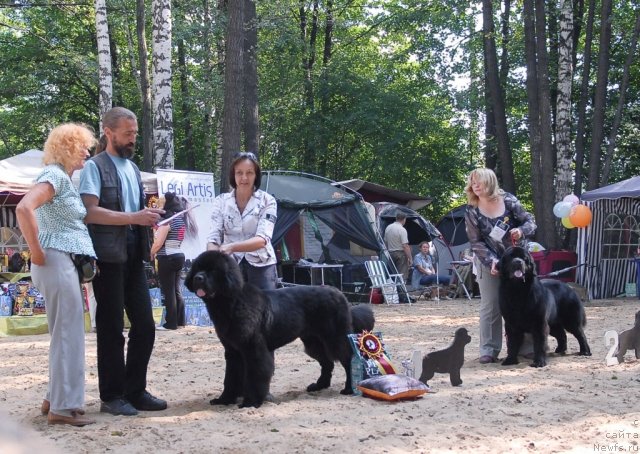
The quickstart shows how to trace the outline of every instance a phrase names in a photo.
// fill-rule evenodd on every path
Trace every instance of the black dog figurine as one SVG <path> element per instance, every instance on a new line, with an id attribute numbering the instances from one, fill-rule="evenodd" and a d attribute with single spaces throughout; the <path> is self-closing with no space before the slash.
<path id="1" fill-rule="evenodd" d="M 419 380 L 425 384 L 433 377 L 435 372 L 442 373 L 449 373 L 452 386 L 459 386 L 463 382 L 460 377 L 460 370 L 464 362 L 464 348 L 472 340 L 466 328 L 458 328 L 455 333 L 453 343 L 445 349 L 429 353 L 423 357 L 422 372 Z"/>
<path id="2" fill-rule="evenodd" d="M 636 359 L 640 359 L 640 310 L 635 315 L 635 324 L 633 328 L 622 332 L 619 336 L 619 343 L 617 355 L 618 361 L 621 364 L 624 360 L 624 356 L 627 350 L 635 350 Z"/>

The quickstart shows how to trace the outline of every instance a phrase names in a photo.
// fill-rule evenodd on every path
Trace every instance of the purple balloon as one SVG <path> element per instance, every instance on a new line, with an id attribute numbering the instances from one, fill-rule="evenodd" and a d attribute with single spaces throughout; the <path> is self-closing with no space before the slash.
<path id="1" fill-rule="evenodd" d="M 579 203 L 579 199 L 576 195 L 572 194 L 566 195 L 563 199 L 564 202 L 568 202 L 573 206 L 577 205 Z"/>

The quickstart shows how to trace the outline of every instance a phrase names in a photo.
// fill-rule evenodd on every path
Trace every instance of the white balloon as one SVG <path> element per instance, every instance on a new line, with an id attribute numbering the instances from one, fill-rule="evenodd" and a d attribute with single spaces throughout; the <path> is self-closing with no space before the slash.
<path id="1" fill-rule="evenodd" d="M 556 217 L 561 218 L 569 216 L 572 206 L 570 202 L 566 201 L 560 201 L 555 204 L 553 208 L 553 212 Z"/>

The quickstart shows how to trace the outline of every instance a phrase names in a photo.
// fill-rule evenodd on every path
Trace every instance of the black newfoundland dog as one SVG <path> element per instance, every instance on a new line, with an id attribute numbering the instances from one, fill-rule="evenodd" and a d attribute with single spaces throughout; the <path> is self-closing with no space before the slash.
<path id="1" fill-rule="evenodd" d="M 335 361 L 339 361 L 345 370 L 346 382 L 342 394 L 352 394 L 350 366 L 352 352 L 346 334 L 374 328 L 374 315 L 369 306 L 356 306 L 352 308 L 346 298 L 338 289 L 327 286 L 303 286 L 264 291 L 244 282 L 240 269 L 232 257 L 218 251 L 208 251 L 199 255 L 194 261 L 185 281 L 186 287 L 204 300 L 218 336 L 225 349 L 226 366 L 223 391 L 218 398 L 211 400 L 211 404 L 231 404 L 236 402 L 237 398 L 244 397 L 240 407 L 260 407 L 268 394 L 271 378 L 274 372 L 274 351 L 298 338 L 303 342 L 306 353 L 320 363 L 321 373 L 317 381 L 307 386 L 307 392 L 329 388 Z"/>
<path id="2" fill-rule="evenodd" d="M 573 290 L 563 282 L 549 279 L 538 279 L 536 275 L 535 264 L 529 253 L 521 247 L 510 247 L 505 252 L 498 265 L 500 273 L 499 304 L 504 321 L 507 338 L 507 356 L 501 365 L 518 364 L 517 356 L 523 341 L 524 333 L 531 333 L 533 338 L 534 358 L 531 367 L 544 367 L 546 363 L 547 335 L 551 334 L 557 341 L 556 353 L 563 354 L 567 351 L 567 337 L 565 330 L 572 334 L 578 341 L 580 348 L 579 355 L 590 356 L 591 354 L 583 329 L 586 324 L 585 312 L 581 301 Z"/>

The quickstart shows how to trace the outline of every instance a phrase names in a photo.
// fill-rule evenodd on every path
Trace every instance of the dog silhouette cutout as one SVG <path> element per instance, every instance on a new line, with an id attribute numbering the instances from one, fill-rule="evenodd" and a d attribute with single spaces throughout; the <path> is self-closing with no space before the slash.
<path id="1" fill-rule="evenodd" d="M 617 357 L 619 363 L 623 363 L 625 353 L 629 350 L 635 350 L 635 355 L 636 359 L 640 359 L 640 310 L 635 315 L 635 323 L 633 328 L 622 332 L 619 336 L 619 343 Z"/>
<path id="2" fill-rule="evenodd" d="M 453 343 L 448 347 L 444 349 L 429 353 L 424 356 L 422 363 L 422 371 L 419 380 L 426 384 L 433 377 L 435 373 L 448 373 L 450 377 L 451 386 L 460 386 L 463 382 L 460 375 L 460 370 L 464 363 L 464 347 L 471 342 L 471 337 L 468 333 L 467 329 L 462 327 L 455 331 Z"/>

